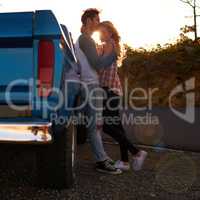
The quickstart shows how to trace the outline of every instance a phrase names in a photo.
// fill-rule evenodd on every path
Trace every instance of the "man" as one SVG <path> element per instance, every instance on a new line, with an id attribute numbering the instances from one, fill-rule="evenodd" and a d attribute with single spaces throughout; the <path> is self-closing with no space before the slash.
<path id="1" fill-rule="evenodd" d="M 99 13 L 98 9 L 87 9 L 83 14 L 81 19 L 82 23 L 81 33 L 82 33 L 75 45 L 77 57 L 79 61 L 80 65 L 80 73 L 81 81 L 86 85 L 86 89 L 82 89 L 82 99 L 87 100 L 86 105 L 84 106 L 86 117 L 91 121 L 87 125 L 87 129 L 90 140 L 91 145 L 96 161 L 96 171 L 112 174 L 120 174 L 121 170 L 117 169 L 112 165 L 111 161 L 108 157 L 104 150 L 101 135 L 100 124 L 103 106 L 102 97 L 101 91 L 99 85 L 99 78 L 96 70 L 110 66 L 116 57 L 116 53 L 114 51 L 109 55 L 105 57 L 99 57 L 97 51 L 96 46 L 94 41 L 91 37 L 100 22 Z"/>

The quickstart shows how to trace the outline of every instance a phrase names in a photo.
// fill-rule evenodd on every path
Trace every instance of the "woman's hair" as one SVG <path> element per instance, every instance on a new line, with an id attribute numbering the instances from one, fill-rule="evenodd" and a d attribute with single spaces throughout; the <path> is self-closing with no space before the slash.
<path id="1" fill-rule="evenodd" d="M 117 30 L 113 24 L 112 22 L 108 21 L 104 21 L 100 23 L 99 26 L 99 27 L 103 27 L 107 29 L 111 34 L 111 37 L 115 43 L 116 51 L 118 58 L 122 57 L 121 56 L 121 47 L 120 42 L 121 38 Z"/>

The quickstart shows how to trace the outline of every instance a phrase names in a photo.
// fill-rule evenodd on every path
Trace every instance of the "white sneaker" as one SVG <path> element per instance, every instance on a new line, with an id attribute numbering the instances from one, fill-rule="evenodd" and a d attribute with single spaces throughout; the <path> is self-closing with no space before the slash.
<path id="1" fill-rule="evenodd" d="M 124 162 L 119 160 L 115 162 L 114 167 L 123 171 L 128 171 L 130 169 L 130 165 L 128 164 L 124 164 Z"/>
<path id="2" fill-rule="evenodd" d="M 139 154 L 141 155 L 133 157 L 133 159 L 132 166 L 133 170 L 137 171 L 141 170 L 144 162 L 148 154 L 146 151 L 140 151 Z"/>

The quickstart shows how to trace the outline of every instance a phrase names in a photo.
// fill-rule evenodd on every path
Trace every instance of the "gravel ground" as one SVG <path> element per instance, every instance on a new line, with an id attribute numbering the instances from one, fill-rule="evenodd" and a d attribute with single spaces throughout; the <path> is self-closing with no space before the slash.
<path id="1" fill-rule="evenodd" d="M 78 166 L 76 183 L 72 189 L 60 191 L 54 190 L 44 190 L 33 186 L 35 175 L 34 161 L 35 157 L 34 153 L 17 147 L 0 147 L 0 154 L 1 158 L 0 167 L 0 200 L 40 200 L 38 199 L 47 200 L 63 200 L 67 199 L 72 200 L 130 200 L 149 200 L 153 199 L 168 200 L 200 200 L 200 172 L 199 168 L 200 164 L 200 154 L 176 152 L 146 150 L 150 153 L 142 171 L 137 173 L 131 171 L 118 176 L 106 175 L 97 173 L 93 168 L 93 161 L 88 144 L 79 147 L 78 154 Z M 117 159 L 119 155 L 117 145 L 105 145 L 107 152 L 115 159 Z"/>

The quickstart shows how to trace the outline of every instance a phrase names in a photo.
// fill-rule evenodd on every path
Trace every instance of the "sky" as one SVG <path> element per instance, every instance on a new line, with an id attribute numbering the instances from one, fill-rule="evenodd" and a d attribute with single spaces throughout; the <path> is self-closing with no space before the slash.
<path id="1" fill-rule="evenodd" d="M 81 20 L 80 22 L 81 15 L 86 8 L 95 8 L 102 10 L 101 15 L 101 20 L 109 20 L 113 22 L 119 31 L 123 43 L 126 43 L 134 48 L 144 47 L 148 48 L 160 43 L 161 45 L 166 43 L 175 41 L 178 37 L 180 33 L 180 28 L 187 24 L 188 25 L 192 25 L 192 18 L 188 18 L 185 16 L 192 16 L 192 9 L 178 0 L 71 0 L 73 1 L 65 0 L 0 0 L 0 12 L 30 11 L 45 9 L 51 9 L 56 16 L 59 22 L 65 24 L 72 33 L 72 34 L 75 41 L 78 37 L 80 33 Z"/>

